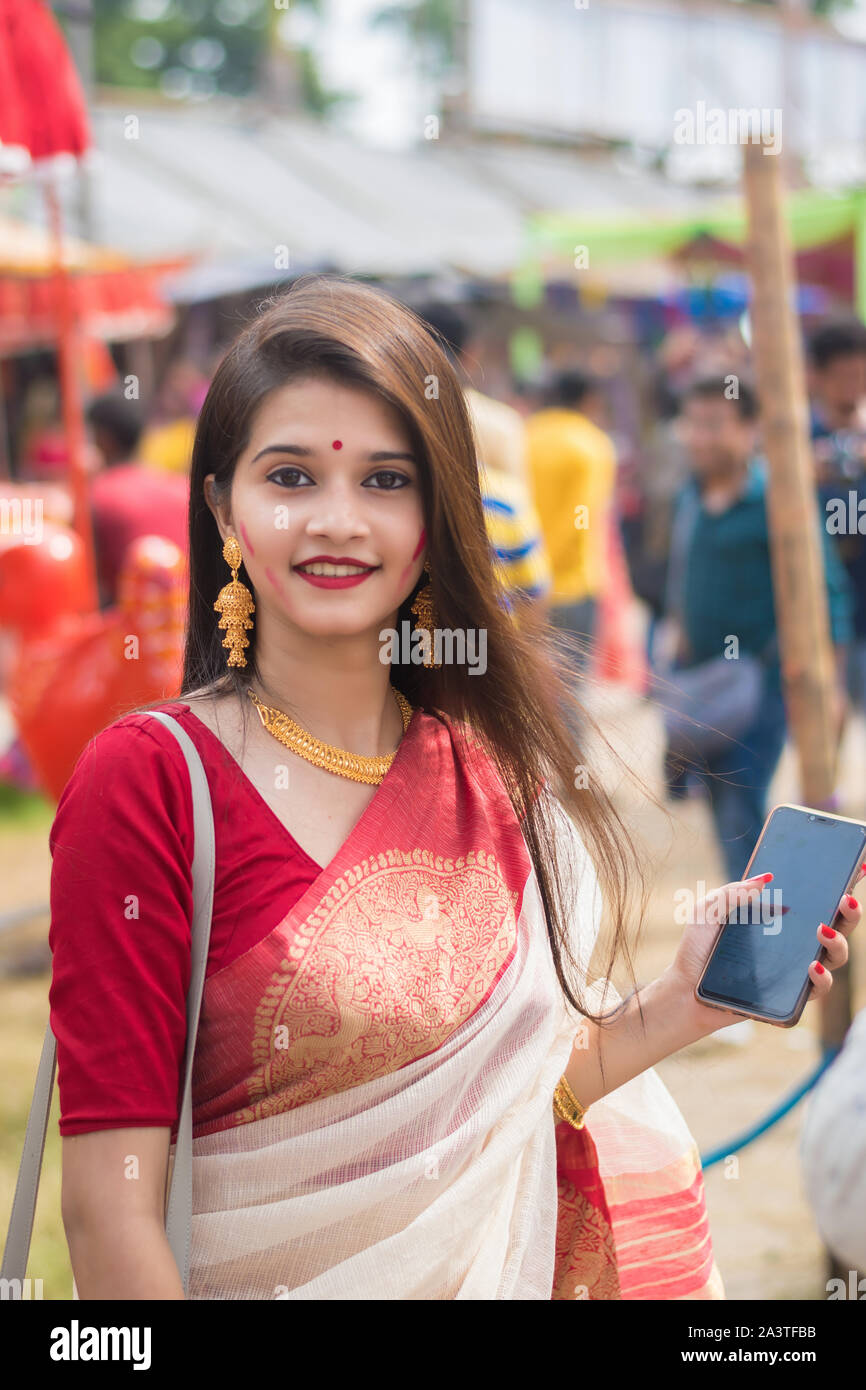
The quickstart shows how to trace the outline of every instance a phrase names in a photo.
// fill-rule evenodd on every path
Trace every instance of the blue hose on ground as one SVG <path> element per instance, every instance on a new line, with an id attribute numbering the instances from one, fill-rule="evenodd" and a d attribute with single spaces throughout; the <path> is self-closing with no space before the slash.
<path id="1" fill-rule="evenodd" d="M 701 1157 L 702 1168 L 705 1170 L 753 1142 L 784 1117 L 816 1084 L 842 1048 L 834 1047 L 825 1050 L 817 1067 L 784 1099 L 763 1119 L 724 1145 L 720 1146 Z"/>

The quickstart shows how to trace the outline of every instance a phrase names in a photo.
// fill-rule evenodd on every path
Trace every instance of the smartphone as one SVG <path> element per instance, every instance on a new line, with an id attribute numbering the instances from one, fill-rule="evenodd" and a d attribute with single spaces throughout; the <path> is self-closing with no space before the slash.
<path id="1" fill-rule="evenodd" d="M 811 987 L 807 967 L 823 953 L 816 932 L 821 923 L 832 925 L 842 895 L 851 891 L 866 855 L 866 823 L 785 803 L 774 808 L 767 819 L 743 877 L 772 872 L 774 876 L 750 905 L 732 909 L 731 920 L 722 925 L 696 988 L 696 996 L 702 1003 L 784 1027 L 794 1026 L 799 1020 Z"/>

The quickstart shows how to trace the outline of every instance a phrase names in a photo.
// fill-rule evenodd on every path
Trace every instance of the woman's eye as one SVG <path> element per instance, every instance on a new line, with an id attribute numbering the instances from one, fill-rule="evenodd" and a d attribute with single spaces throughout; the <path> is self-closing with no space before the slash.
<path id="1" fill-rule="evenodd" d="M 395 490 L 409 483 L 409 479 L 404 475 L 392 470 L 381 470 L 371 476 L 374 478 L 385 478 L 397 480 L 395 486 L 388 485 L 381 490 Z"/>
<path id="2" fill-rule="evenodd" d="M 302 471 L 296 467 L 285 466 L 278 469 L 268 476 L 267 481 L 280 481 L 280 486 L 294 486 L 294 478 L 303 477 L 308 477 Z M 279 480 L 286 476 L 284 475 L 292 475 L 292 480 L 285 484 Z"/>
<path id="3" fill-rule="evenodd" d="M 282 466 L 268 475 L 267 481 L 274 482 L 283 487 L 292 488 L 299 486 L 297 479 L 305 479 L 312 484 L 312 480 L 299 468 L 290 466 Z M 387 480 L 384 486 L 380 483 L 376 490 L 396 490 L 409 484 L 410 479 L 395 470 L 380 470 L 364 483 L 364 487 L 378 478 Z"/>

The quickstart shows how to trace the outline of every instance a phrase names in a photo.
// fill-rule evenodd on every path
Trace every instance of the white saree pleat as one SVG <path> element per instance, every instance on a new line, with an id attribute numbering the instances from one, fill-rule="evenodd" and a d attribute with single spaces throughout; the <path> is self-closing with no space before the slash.
<path id="1" fill-rule="evenodd" d="M 194 1140 L 191 1298 L 393 1299 L 549 1299 L 552 1279 L 557 1208 L 555 1145 L 551 1097 L 571 1048 L 574 1028 L 563 1013 L 538 892 L 532 875 L 524 893 L 515 955 L 485 1003 L 432 1054 L 372 1081 L 265 1118 Z"/>

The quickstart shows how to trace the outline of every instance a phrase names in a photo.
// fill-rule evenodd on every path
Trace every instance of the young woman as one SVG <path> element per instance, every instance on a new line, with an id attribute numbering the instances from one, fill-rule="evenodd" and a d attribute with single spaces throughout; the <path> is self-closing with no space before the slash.
<path id="1" fill-rule="evenodd" d="M 207 770 L 216 829 L 215 908 L 194 1075 L 194 1189 L 190 1298 L 390 1299 L 719 1298 L 696 1145 L 652 1065 L 736 1019 L 698 1004 L 693 991 L 715 931 L 698 908 L 667 971 L 622 1001 L 609 981 L 615 963 L 630 956 L 624 921 L 635 868 L 623 826 L 568 732 L 569 681 L 548 630 L 515 619 L 500 605 L 485 532 L 473 436 L 459 382 L 426 325 L 391 297 L 338 276 L 305 277 L 250 324 L 219 366 L 198 421 L 191 476 L 189 618 L 181 699 L 161 703 L 193 738 Z M 184 1292 L 162 1226 L 167 1163 L 175 1135 L 190 959 L 192 808 L 186 763 L 169 729 L 131 712 L 88 743 L 63 794 L 53 827 L 51 1024 L 58 1039 L 64 1221 L 80 1298 L 179 1299 Z M 823 941 L 829 966 L 842 965 L 859 909 L 843 903 L 841 931 Z M 607 951 L 588 982 L 603 900 L 612 924 Z M 721 911 L 747 889 L 731 884 L 709 896 Z M 814 966 L 814 994 L 830 988 L 829 970 Z"/>

